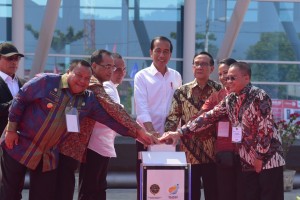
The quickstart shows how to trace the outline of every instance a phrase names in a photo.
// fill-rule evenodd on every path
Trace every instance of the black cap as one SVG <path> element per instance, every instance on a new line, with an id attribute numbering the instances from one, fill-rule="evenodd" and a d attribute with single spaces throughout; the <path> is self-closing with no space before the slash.
<path id="1" fill-rule="evenodd" d="M 6 42 L 2 43 L 0 45 L 0 55 L 2 56 L 9 57 L 14 55 L 18 55 L 22 57 L 24 57 L 24 55 L 20 53 L 19 53 L 16 47 L 10 43 Z"/>

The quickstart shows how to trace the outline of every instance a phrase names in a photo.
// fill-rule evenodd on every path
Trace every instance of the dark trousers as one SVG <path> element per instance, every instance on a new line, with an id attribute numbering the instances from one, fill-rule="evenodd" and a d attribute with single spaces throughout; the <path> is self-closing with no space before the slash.
<path id="1" fill-rule="evenodd" d="M 253 171 L 247 172 L 243 172 L 242 174 L 244 178 L 245 182 L 245 199 L 248 200 L 284 200 L 283 183 L 283 167 L 279 167 L 275 168 L 263 170 L 259 173 L 257 173 Z"/>
<path id="2" fill-rule="evenodd" d="M 10 156 L 9 156 L 5 150 L 3 150 L 3 154 L 1 157 L 1 170 L 2 178 L 0 184 L 0 200 L 20 200 L 22 197 L 21 193 L 24 185 L 25 174 L 28 169 Z M 55 193 L 55 187 L 57 175 L 57 170 L 54 170 L 46 172 L 42 172 L 42 159 L 35 170 L 30 170 L 30 183 L 29 200 L 56 200 L 54 195 Z"/>
<path id="3" fill-rule="evenodd" d="M 137 141 L 136 142 L 136 150 L 137 154 L 136 155 L 137 159 L 136 166 L 136 171 L 137 187 L 137 200 L 140 200 L 141 191 L 140 190 L 140 179 L 141 179 L 140 175 L 140 171 L 141 159 L 139 159 L 139 152 L 143 151 L 147 151 L 147 147 L 146 149 L 143 144 Z"/>
<path id="4" fill-rule="evenodd" d="M 56 200 L 73 200 L 73 198 L 75 187 L 75 172 L 79 166 L 79 162 L 76 160 L 70 157 L 63 155 L 64 154 L 59 154 L 59 163 L 57 171 L 58 176 L 56 184 Z"/>
<path id="5" fill-rule="evenodd" d="M 242 177 L 242 173 L 240 161 L 239 156 L 233 154 L 233 165 L 229 167 L 219 164 L 217 164 L 217 174 L 218 192 L 218 196 L 219 200 L 245 200 L 244 194 L 244 190 Z"/>
<path id="6" fill-rule="evenodd" d="M 109 161 L 110 159 L 109 157 L 105 157 L 93 151 L 94 150 L 87 149 L 87 153 L 86 162 L 87 163 L 81 164 L 80 168 L 79 185 L 79 195 L 78 199 L 81 200 L 106 200 L 106 196 L 107 182 L 106 180 Z"/>
<path id="7" fill-rule="evenodd" d="M 205 200 L 214 200 L 218 199 L 217 190 L 217 183 L 216 168 L 216 164 L 214 163 L 209 163 L 207 164 L 192 164 L 191 167 L 191 199 L 194 200 L 200 200 L 201 194 L 200 187 L 201 189 L 201 177 L 203 182 L 204 194 Z"/>

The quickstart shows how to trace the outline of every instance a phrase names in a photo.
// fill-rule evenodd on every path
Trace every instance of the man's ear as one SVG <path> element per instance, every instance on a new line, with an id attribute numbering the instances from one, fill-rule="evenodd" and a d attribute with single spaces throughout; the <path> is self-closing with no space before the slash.
<path id="1" fill-rule="evenodd" d="M 153 58 L 153 52 L 150 48 L 149 53 L 151 58 Z"/>
<path id="2" fill-rule="evenodd" d="M 249 75 L 245 75 L 245 79 L 250 82 L 250 78 L 251 79 Z"/>
<path id="3" fill-rule="evenodd" d="M 91 66 L 91 68 L 93 73 L 96 67 L 96 63 L 94 61 Z"/>
<path id="4" fill-rule="evenodd" d="M 214 70 L 214 66 L 211 66 L 211 70 L 210 72 L 211 74 Z"/>

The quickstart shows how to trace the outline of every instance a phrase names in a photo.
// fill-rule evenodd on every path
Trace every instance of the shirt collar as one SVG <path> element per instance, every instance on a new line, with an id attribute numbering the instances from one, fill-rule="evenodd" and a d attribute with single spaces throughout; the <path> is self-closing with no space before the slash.
<path id="1" fill-rule="evenodd" d="M 62 89 L 68 89 L 69 87 L 67 80 L 68 74 L 63 74 L 61 78 L 61 84 L 60 85 Z"/>
<path id="2" fill-rule="evenodd" d="M 189 86 L 189 89 L 187 93 L 187 97 L 190 98 L 192 97 L 192 93 L 193 89 L 194 88 L 198 86 L 197 80 L 195 79 L 194 79 Z"/>
<path id="3" fill-rule="evenodd" d="M 95 84 L 103 86 L 103 83 L 101 82 L 93 75 L 90 80 L 90 82 L 89 86 L 95 85 Z"/>
<path id="4" fill-rule="evenodd" d="M 117 84 L 113 83 L 111 80 L 109 81 L 111 85 L 112 85 L 116 88 L 117 88 L 119 84 Z"/>
<path id="5" fill-rule="evenodd" d="M 202 87 L 199 86 L 197 81 L 198 80 L 194 79 L 191 84 L 190 87 L 193 88 L 197 86 L 198 86 L 203 89 L 203 87 L 204 89 L 206 85 L 211 86 L 209 87 L 214 87 L 213 82 L 214 81 L 208 80 L 206 84 Z"/>
<path id="6" fill-rule="evenodd" d="M 154 76 L 155 75 L 158 73 L 160 73 L 156 68 L 153 63 L 152 63 L 150 67 L 149 66 L 150 74 Z M 167 70 L 166 71 L 166 75 L 169 71 L 167 66 L 166 65 Z"/>
<path id="7" fill-rule="evenodd" d="M 204 89 L 208 84 L 210 87 L 214 87 L 213 82 L 214 81 L 208 80 L 206 84 L 202 87 L 199 86 L 197 81 L 198 80 L 194 79 L 189 86 L 189 91 L 187 96 L 190 97 L 192 96 L 192 89 L 198 86 L 199 87 L 202 89 Z"/>
<path id="8" fill-rule="evenodd" d="M 252 86 L 252 85 L 253 84 L 249 83 L 236 95 L 238 96 L 243 95 L 249 92 Z"/>
<path id="9" fill-rule="evenodd" d="M 18 81 L 17 76 L 13 76 L 15 77 L 13 78 L 5 73 L 1 71 L 0 70 L 0 75 L 3 80 L 6 81 L 8 77 L 9 78 L 13 80 L 13 81 L 17 81 L 17 79 Z"/>
<path id="10" fill-rule="evenodd" d="M 197 86 L 198 86 L 198 84 L 196 80 L 197 79 L 194 79 L 191 84 L 190 87 L 193 88 Z"/>

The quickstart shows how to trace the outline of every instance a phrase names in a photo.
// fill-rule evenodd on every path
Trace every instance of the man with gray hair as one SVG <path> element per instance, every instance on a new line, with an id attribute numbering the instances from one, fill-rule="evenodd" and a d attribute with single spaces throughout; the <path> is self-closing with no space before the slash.
<path id="1" fill-rule="evenodd" d="M 239 152 L 242 169 L 242 175 L 246 200 L 284 200 L 283 185 L 283 167 L 285 163 L 280 135 L 275 124 L 272 112 L 272 101 L 265 91 L 252 85 L 251 82 L 251 68 L 246 62 L 235 62 L 229 68 L 227 78 L 227 83 L 229 87 L 230 94 L 223 99 L 220 103 L 211 110 L 201 115 L 194 120 L 189 122 L 175 132 L 166 133 L 160 140 L 165 140 L 169 138 L 178 139 L 187 133 L 193 134 L 196 130 L 200 130 L 219 120 L 223 117 L 228 117 L 232 125 L 232 142 L 236 143 L 239 148 Z"/>

